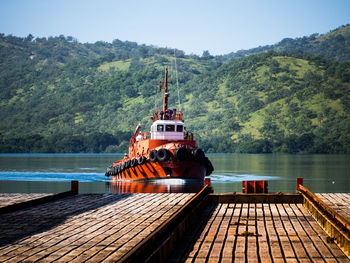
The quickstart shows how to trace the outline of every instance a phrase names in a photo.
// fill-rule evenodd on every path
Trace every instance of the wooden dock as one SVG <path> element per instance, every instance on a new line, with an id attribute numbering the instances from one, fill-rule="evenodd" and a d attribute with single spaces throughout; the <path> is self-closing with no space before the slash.
<path id="1" fill-rule="evenodd" d="M 27 194 L 23 193 L 19 194 L 14 194 L 0 193 L 0 208 L 2 208 L 15 205 L 18 204 L 30 201 L 40 199 L 44 197 L 53 196 L 53 194 L 37 193 L 39 194 Z"/>
<path id="2" fill-rule="evenodd" d="M 332 209 L 349 222 L 350 222 L 350 194 L 344 193 L 323 194 L 320 193 L 315 195 L 318 197 L 326 204 Z"/>
<path id="3" fill-rule="evenodd" d="M 171 257 L 171 262 L 350 262 L 344 253 L 338 248 L 336 244 L 327 242 L 327 235 L 312 217 L 302 204 L 292 204 L 232 203 L 220 203 L 212 206 L 206 210 L 202 226 L 186 236 L 187 240 Z"/>
<path id="4" fill-rule="evenodd" d="M 87 195 L 83 194 L 71 197 L 6 214 L 0 215 L 0 262 L 17 262 L 21 261 L 32 262 L 49 262 L 53 261 L 68 262 L 103 262 L 116 261 L 153 231 L 188 201 L 194 194 L 101 194 Z"/>
<path id="5" fill-rule="evenodd" d="M 40 203 L 27 203 L 26 207 L 17 206 L 16 210 L 0 213 L 0 262 L 157 262 L 350 262 L 344 247 L 322 229 L 320 225 L 306 207 L 304 194 L 210 194 L 210 189 L 206 186 L 199 194 L 84 194 L 60 197 L 55 200 L 55 195 L 44 196 L 40 195 L 0 195 L 0 209 L 29 200 L 41 200 Z M 326 202 L 330 201 L 340 209 L 342 219 L 350 212 L 350 206 L 345 204 L 349 195 L 316 194 Z"/>

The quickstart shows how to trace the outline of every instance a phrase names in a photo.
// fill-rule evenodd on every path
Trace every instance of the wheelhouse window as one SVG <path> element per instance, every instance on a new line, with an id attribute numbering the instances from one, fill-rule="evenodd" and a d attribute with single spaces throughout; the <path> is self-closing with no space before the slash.
<path id="1" fill-rule="evenodd" d="M 167 132 L 171 132 L 175 131 L 175 125 L 166 125 L 166 130 Z"/>
<path id="2" fill-rule="evenodd" d="M 163 132 L 164 130 L 164 125 L 157 125 L 157 131 Z"/>
<path id="3" fill-rule="evenodd" d="M 178 132 L 183 132 L 183 125 L 177 125 L 176 130 Z"/>

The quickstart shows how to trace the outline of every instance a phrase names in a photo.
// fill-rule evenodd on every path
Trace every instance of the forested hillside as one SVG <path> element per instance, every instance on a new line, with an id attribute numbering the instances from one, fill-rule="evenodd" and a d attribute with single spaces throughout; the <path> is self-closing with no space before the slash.
<path id="1" fill-rule="evenodd" d="M 175 51 L 178 71 L 181 102 L 187 128 L 195 133 L 200 147 L 209 152 L 295 152 L 350 153 L 350 63 L 350 26 L 345 26 L 324 35 L 307 37 L 307 44 L 300 46 L 302 39 L 284 40 L 274 46 L 273 50 L 262 49 L 246 53 L 240 59 L 232 54 L 214 57 L 205 51 L 202 56 L 186 55 L 180 50 Z M 0 152 L 126 152 L 129 136 L 140 121 L 145 131 L 149 129 L 152 110 L 160 106 L 161 98 L 157 84 L 163 76 L 165 66 L 169 67 L 174 83 L 174 50 L 115 40 L 111 43 L 99 42 L 92 44 L 83 44 L 70 37 L 35 38 L 31 36 L 21 38 L 0 34 Z M 170 105 L 178 108 L 176 85 L 170 85 Z M 311 45 L 322 47 L 318 49 Z"/>
<path id="2" fill-rule="evenodd" d="M 306 36 L 294 39 L 290 38 L 286 38 L 282 40 L 278 43 L 274 45 L 261 46 L 259 47 L 247 50 L 242 50 L 235 52 L 222 56 L 225 61 L 230 60 L 239 59 L 250 55 L 259 53 L 270 50 L 277 51 L 289 51 L 307 54 L 317 56 L 321 56 L 329 59 L 338 61 L 342 62 L 350 60 L 350 25 L 345 25 L 334 30 L 324 35 L 319 35 L 317 32 L 309 36 Z"/>

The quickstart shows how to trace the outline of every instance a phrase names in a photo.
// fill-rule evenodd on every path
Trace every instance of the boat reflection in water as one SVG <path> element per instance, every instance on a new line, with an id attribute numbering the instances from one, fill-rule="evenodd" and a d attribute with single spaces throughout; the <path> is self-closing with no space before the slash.
<path id="1" fill-rule="evenodd" d="M 146 180 L 137 180 L 139 181 L 132 180 L 128 181 L 122 180 L 113 180 L 109 182 L 110 186 L 110 191 L 113 193 L 175 193 L 196 193 L 200 191 L 204 187 L 205 183 L 203 180 L 177 179 L 175 178 L 164 179 Z"/>

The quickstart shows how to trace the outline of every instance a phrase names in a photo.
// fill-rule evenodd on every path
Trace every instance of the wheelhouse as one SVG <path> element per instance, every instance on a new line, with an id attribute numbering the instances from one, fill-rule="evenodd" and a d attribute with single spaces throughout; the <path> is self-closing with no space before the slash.
<path id="1" fill-rule="evenodd" d="M 157 120 L 152 124 L 151 129 L 151 139 L 170 140 L 184 140 L 184 125 L 183 121 L 175 120 Z"/>

